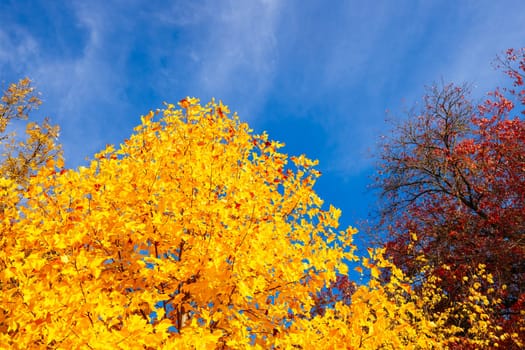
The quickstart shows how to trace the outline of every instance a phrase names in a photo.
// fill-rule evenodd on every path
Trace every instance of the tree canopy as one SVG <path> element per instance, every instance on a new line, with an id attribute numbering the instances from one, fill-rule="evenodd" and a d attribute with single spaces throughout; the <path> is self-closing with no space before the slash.
<path id="1" fill-rule="evenodd" d="M 524 345 L 518 339 L 525 339 L 524 311 L 525 307 L 525 120 L 525 91 L 522 86 L 525 73 L 525 49 L 508 51 L 505 57 L 498 60 L 499 64 L 512 80 L 512 87 L 493 90 L 485 101 L 476 104 L 469 95 L 469 86 L 444 85 L 430 88 L 421 109 L 410 113 L 384 144 L 377 185 L 384 199 L 381 215 L 381 224 L 389 234 L 385 245 L 388 254 L 407 275 L 423 281 L 419 288 L 420 295 L 429 291 L 425 282 L 430 280 L 444 291 L 444 298 L 430 307 L 434 315 L 447 314 L 449 324 L 458 326 L 458 348 L 464 348 L 473 340 L 486 337 L 491 345 L 499 337 L 505 348 L 517 348 Z M 482 332 L 474 326 L 471 316 L 472 308 L 463 306 L 473 300 L 473 290 L 484 295 L 486 299 L 478 304 L 478 308 L 483 308 L 492 325 Z"/>
<path id="2" fill-rule="evenodd" d="M 316 294 L 347 271 L 347 261 L 356 259 L 352 242 L 353 228 L 338 230 L 339 209 L 325 205 L 312 188 L 318 173 L 314 162 L 304 156 L 290 157 L 278 151 L 282 145 L 263 134 L 255 134 L 223 105 L 212 101 L 203 107 L 196 99 L 186 98 L 176 105 L 168 105 L 159 119 L 154 111 L 143 117 L 134 134 L 117 148 L 110 146 L 96 155 L 88 166 L 65 170 L 59 162 L 48 160 L 30 180 L 22 199 L 13 190 L 17 184 L 12 179 L 2 178 L 0 186 L 2 199 L 0 254 L 0 345 L 12 348 L 225 348 L 306 348 L 314 344 L 334 348 L 378 348 L 389 343 L 408 348 L 430 348 L 441 341 L 409 296 L 410 289 L 402 274 L 385 286 L 375 279 L 356 290 L 351 304 L 339 302 L 327 308 L 323 315 L 312 313 Z M 374 276 L 379 277 L 378 259 L 366 261 Z"/>

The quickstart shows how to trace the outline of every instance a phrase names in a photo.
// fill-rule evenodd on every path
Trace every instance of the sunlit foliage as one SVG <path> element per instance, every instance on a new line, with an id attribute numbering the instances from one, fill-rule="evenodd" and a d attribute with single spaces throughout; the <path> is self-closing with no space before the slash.
<path id="1" fill-rule="evenodd" d="M 145 116 L 133 135 L 116 149 L 111 145 L 97 155 L 88 166 L 72 170 L 64 169 L 60 161 L 48 160 L 35 175 L 30 177 L 22 201 L 14 189 L 18 186 L 16 178 L 0 178 L 0 199 L 4 206 L 0 214 L 0 348 L 170 349 L 267 348 L 438 348 L 442 339 L 434 323 L 426 319 L 401 271 L 383 259 L 381 252 L 370 251 L 371 257 L 362 263 L 371 276 L 370 285 L 357 287 L 350 303 L 337 302 L 325 309 L 323 315 L 313 313 L 315 296 L 341 274 L 347 274 L 347 261 L 356 260 L 352 243 L 354 229 L 338 230 L 339 209 L 325 205 L 312 188 L 320 173 L 313 167 L 317 164 L 304 156 L 290 157 L 278 151 L 282 145 L 263 134 L 255 134 L 223 105 L 214 101 L 202 107 L 197 100 L 188 98 L 166 108 L 160 116 L 152 112 Z M 379 282 L 381 269 L 391 271 L 391 280 L 384 284 Z"/>
<path id="2" fill-rule="evenodd" d="M 0 100 L 0 176 L 12 179 L 22 187 L 27 185 L 29 177 L 37 171 L 42 165 L 51 160 L 62 162 L 61 146 L 56 142 L 59 134 L 59 128 L 50 124 L 47 118 L 40 124 L 32 121 L 25 124 L 25 139 L 13 132 L 8 132 L 10 124 L 17 120 L 27 120 L 31 111 L 37 108 L 42 102 L 31 85 L 31 81 L 27 77 L 18 82 L 10 84 L 4 92 Z"/>

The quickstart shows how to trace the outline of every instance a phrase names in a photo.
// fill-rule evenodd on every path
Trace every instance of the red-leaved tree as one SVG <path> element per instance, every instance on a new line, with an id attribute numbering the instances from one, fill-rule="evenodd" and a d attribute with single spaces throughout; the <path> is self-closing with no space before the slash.
<path id="1" fill-rule="evenodd" d="M 491 306 L 490 319 L 498 326 L 497 331 L 508 336 L 501 336 L 499 345 L 508 348 L 517 347 L 516 339 L 525 339 L 525 122 L 525 90 L 524 86 L 525 66 L 525 49 L 508 50 L 505 56 L 497 60 L 499 66 L 512 80 L 512 86 L 492 91 L 486 100 L 478 104 L 470 99 L 468 86 L 447 85 L 430 89 L 424 99 L 424 105 L 420 111 L 409 113 L 408 118 L 385 140 L 376 184 L 382 195 L 381 227 L 388 232 L 385 244 L 389 257 L 421 286 L 430 276 L 434 277 L 446 297 L 429 307 L 429 312 L 440 313 L 462 302 L 471 295 L 472 287 L 485 294 Z M 458 337 L 468 339 L 471 322 L 466 311 L 463 315 L 460 310 L 448 321 L 459 328 Z M 479 285 L 472 284 L 480 265 L 485 273 Z M 456 346 L 463 349 L 468 342 L 457 341 Z"/>

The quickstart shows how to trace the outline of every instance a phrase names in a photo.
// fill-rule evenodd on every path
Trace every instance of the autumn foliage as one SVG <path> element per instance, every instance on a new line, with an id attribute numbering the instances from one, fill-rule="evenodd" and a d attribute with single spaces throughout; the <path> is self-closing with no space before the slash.
<path id="1" fill-rule="evenodd" d="M 525 123 L 514 115 L 524 113 L 525 51 L 510 51 L 500 63 L 515 85 L 495 91 L 479 105 L 469 99 L 468 88 L 448 85 L 430 91 L 422 112 L 411 116 L 385 145 L 382 172 L 377 180 L 385 199 L 382 221 L 390 236 L 383 248 L 369 249 L 366 257 L 357 258 L 353 242 L 354 228 L 339 228 L 340 209 L 324 204 L 313 188 L 319 173 L 316 160 L 281 153 L 282 144 L 269 138 L 266 133 L 256 134 L 220 101 L 203 105 L 192 97 L 143 116 L 133 135 L 117 147 L 109 145 L 87 164 L 76 169 L 64 169 L 56 126 L 28 122 L 25 141 L 7 131 L 13 121 L 29 119 L 29 112 L 41 103 L 27 79 L 8 86 L 0 105 L 0 140 L 3 153 L 0 166 L 0 348 L 27 349 L 313 349 L 420 349 L 521 348 L 525 337 L 524 288 Z M 361 286 L 349 280 L 348 263 L 361 261 L 357 270 L 368 277 Z"/>
<path id="2" fill-rule="evenodd" d="M 0 102 L 0 176 L 12 179 L 22 186 L 27 186 L 28 178 L 49 160 L 62 161 L 62 153 L 60 145 L 56 143 L 59 132 L 59 127 L 50 124 L 49 120 L 45 118 L 41 124 L 31 121 L 26 124 L 25 139 L 13 132 L 9 132 L 8 126 L 18 120 L 27 120 L 31 112 L 39 107 L 41 101 L 27 77 L 16 83 L 10 84 L 1 97 Z"/>
<path id="3" fill-rule="evenodd" d="M 386 142 L 377 184 L 383 195 L 382 225 L 388 232 L 387 253 L 406 274 L 414 279 L 419 296 L 427 299 L 426 309 L 432 317 L 449 326 L 450 346 L 454 348 L 522 348 L 525 337 L 525 123 L 525 91 L 523 85 L 525 70 L 525 49 L 508 51 L 505 57 L 498 60 L 499 65 L 512 78 L 512 87 L 492 91 L 486 100 L 478 104 L 470 100 L 468 86 L 447 85 L 430 89 L 421 110 L 412 113 Z M 437 289 L 443 291 L 438 299 L 427 297 Z"/>
<path id="4" fill-rule="evenodd" d="M 89 165 L 75 170 L 62 168 L 60 162 L 49 160 L 28 181 L 27 188 L 19 195 L 17 182 L 7 177 L 0 179 L 0 195 L 3 206 L 0 216 L 0 346 L 6 348 L 170 349 L 257 348 L 309 348 L 313 345 L 329 348 L 378 348 L 393 344 L 395 348 L 430 348 L 439 346 L 441 339 L 410 295 L 411 289 L 403 274 L 375 252 L 364 263 L 374 276 L 369 285 L 356 288 L 351 303 L 339 301 L 325 308 L 322 315 L 313 311 L 317 294 L 347 270 L 347 261 L 356 259 L 352 242 L 355 229 L 338 230 L 339 210 L 322 202 L 312 188 L 319 173 L 314 167 L 316 163 L 303 156 L 290 157 L 278 151 L 282 145 L 263 134 L 255 134 L 222 104 L 213 102 L 202 107 L 196 99 L 181 100 L 178 107 L 169 104 L 160 117 L 152 112 L 145 116 L 133 135 L 116 149 L 111 145 L 95 156 Z M 380 284 L 378 279 L 381 266 L 396 271 L 389 284 Z"/>

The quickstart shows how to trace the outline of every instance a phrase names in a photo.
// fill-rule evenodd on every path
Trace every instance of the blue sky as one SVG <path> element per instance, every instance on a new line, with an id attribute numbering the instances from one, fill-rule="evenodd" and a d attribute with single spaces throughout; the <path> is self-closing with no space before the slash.
<path id="1" fill-rule="evenodd" d="M 490 89 L 505 82 L 505 77 L 490 66 L 495 56 L 508 48 L 525 46 L 525 5 L 523 1 L 464 0 L 290 1 L 265 0 L 209 1 L 137 1 L 131 0 L 47 1 L 0 0 L 0 82 L 3 86 L 24 76 L 32 77 L 45 102 L 38 116 L 49 116 L 62 127 L 61 137 L 68 166 L 76 167 L 107 144 L 118 144 L 129 135 L 140 120 L 139 116 L 162 106 L 163 101 L 175 102 L 186 96 L 195 96 L 206 102 L 212 97 L 220 99 L 258 132 L 266 130 L 272 138 L 286 143 L 285 153 L 306 155 L 319 160 L 323 175 L 316 186 L 323 200 L 343 209 L 342 225 L 355 225 L 366 217 L 376 198 L 367 189 L 373 169 L 375 147 L 381 135 L 388 133 L 387 114 L 398 116 L 420 98 L 426 86 L 436 81 L 473 82 L 475 97 L 481 97 Z"/>

